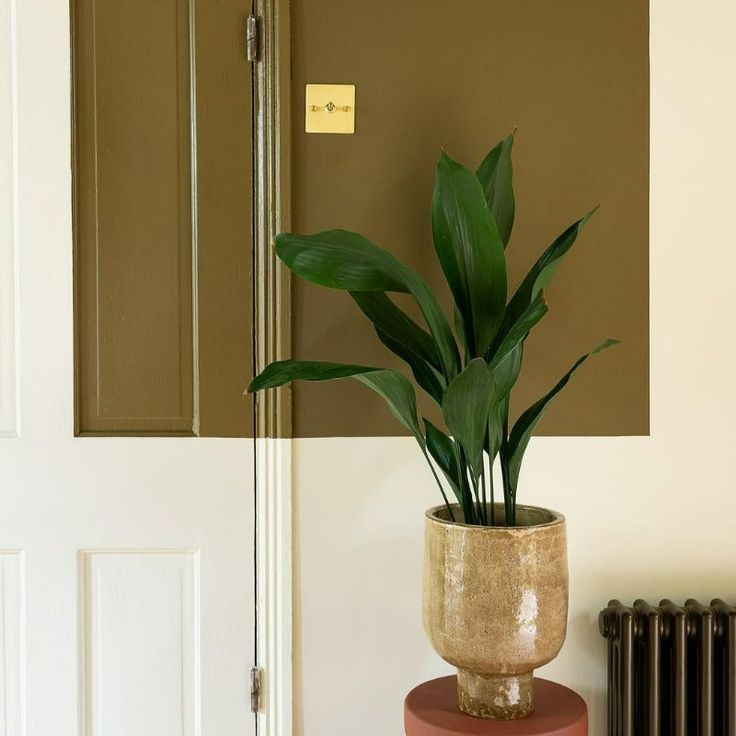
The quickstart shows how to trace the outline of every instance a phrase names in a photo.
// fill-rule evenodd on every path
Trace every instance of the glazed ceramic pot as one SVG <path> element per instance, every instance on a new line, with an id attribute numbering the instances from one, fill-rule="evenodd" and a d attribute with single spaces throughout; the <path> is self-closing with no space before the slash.
<path id="1" fill-rule="evenodd" d="M 560 651 L 566 636 L 568 604 L 568 579 L 565 518 L 556 512 L 536 507 L 517 505 L 517 527 L 485 527 L 450 522 L 445 505 L 432 508 L 425 515 L 424 626 L 432 645 L 439 655 L 458 670 L 458 705 L 464 712 L 477 717 L 505 720 L 523 717 L 533 711 L 533 670 L 552 660 Z M 496 504 L 496 519 L 503 519 L 503 507 Z M 463 519 L 461 509 L 453 505 L 454 518 Z"/>

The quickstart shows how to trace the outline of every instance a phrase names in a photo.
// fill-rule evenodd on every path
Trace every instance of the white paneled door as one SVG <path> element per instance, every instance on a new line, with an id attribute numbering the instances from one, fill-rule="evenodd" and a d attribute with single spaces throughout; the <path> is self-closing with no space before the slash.
<path id="1" fill-rule="evenodd" d="M 74 437 L 69 0 L 0 0 L 0 736 L 249 736 L 255 731 L 248 694 L 248 675 L 254 651 L 252 441 L 240 439 Z"/>

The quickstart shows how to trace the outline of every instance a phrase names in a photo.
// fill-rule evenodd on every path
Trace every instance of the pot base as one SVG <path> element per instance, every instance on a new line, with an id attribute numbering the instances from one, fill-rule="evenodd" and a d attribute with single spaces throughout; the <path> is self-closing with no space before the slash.
<path id="1" fill-rule="evenodd" d="M 523 718 L 533 711 L 533 672 L 510 676 L 477 674 L 458 668 L 457 677 L 458 705 L 462 711 L 474 717 L 496 720 L 509 720 Z"/>

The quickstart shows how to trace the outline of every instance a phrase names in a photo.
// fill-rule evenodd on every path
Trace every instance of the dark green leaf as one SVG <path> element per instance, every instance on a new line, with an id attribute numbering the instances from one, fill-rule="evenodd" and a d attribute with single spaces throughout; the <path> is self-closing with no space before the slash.
<path id="1" fill-rule="evenodd" d="M 475 478 L 479 477 L 483 467 L 483 452 L 491 407 L 495 398 L 495 387 L 493 374 L 483 359 L 476 358 L 447 386 L 443 402 L 443 412 L 448 429 L 466 453 L 468 461 Z"/>
<path id="2" fill-rule="evenodd" d="M 366 366 L 314 361 L 283 360 L 273 362 L 251 381 L 247 389 L 247 393 L 254 393 L 262 390 L 281 386 L 295 380 L 310 381 L 323 381 L 334 380 L 353 376 L 357 374 L 375 371 L 382 369 Z"/>
<path id="3" fill-rule="evenodd" d="M 427 449 L 449 483 L 457 499 L 462 506 L 464 502 L 463 494 L 461 490 L 461 472 L 458 467 L 456 455 L 453 446 L 453 440 L 438 429 L 428 420 L 424 417 Z"/>
<path id="4" fill-rule="evenodd" d="M 586 215 L 568 228 L 551 244 L 538 260 L 524 279 L 507 306 L 503 324 L 499 332 L 499 338 L 503 337 L 550 281 L 565 256 L 576 240 L 582 228 L 599 207 L 596 207 Z"/>
<path id="5" fill-rule="evenodd" d="M 472 347 L 468 344 L 463 323 L 463 318 L 456 304 L 453 304 L 453 320 L 456 334 L 461 346 L 465 365 L 472 359 L 471 351 Z"/>
<path id="6" fill-rule="evenodd" d="M 498 453 L 503 439 L 504 415 L 504 411 L 507 411 L 508 401 L 508 396 L 502 397 L 497 396 L 495 401 L 489 410 L 488 425 L 485 449 L 488 454 L 490 463 L 492 465 Z"/>
<path id="7" fill-rule="evenodd" d="M 525 340 L 530 330 L 538 323 L 548 310 L 543 291 L 540 291 L 530 305 L 526 308 L 504 336 L 492 357 L 489 364 L 494 369 L 519 345 Z"/>
<path id="8" fill-rule="evenodd" d="M 332 230 L 311 235 L 279 234 L 275 239 L 277 256 L 298 276 L 326 287 L 355 291 L 386 291 L 409 292 L 403 273 L 405 268 L 392 254 L 376 246 L 361 235 L 343 230 Z"/>
<path id="9" fill-rule="evenodd" d="M 352 377 L 369 387 L 386 401 L 391 412 L 403 426 L 409 430 L 423 448 L 424 439 L 418 420 L 414 388 L 405 376 L 397 371 L 365 366 L 312 361 L 285 360 L 272 363 L 253 380 L 248 387 L 248 392 L 253 393 L 264 389 L 278 387 L 296 380 L 311 381 L 325 381 Z"/>
<path id="10" fill-rule="evenodd" d="M 382 343 L 390 350 L 400 357 L 408 364 L 417 383 L 424 390 L 441 406 L 445 385 L 444 377 L 432 366 L 382 330 L 377 329 L 378 336 Z"/>
<path id="11" fill-rule="evenodd" d="M 515 202 L 512 182 L 513 170 L 511 155 L 515 134 L 511 134 L 498 143 L 488 154 L 477 169 L 476 174 L 481 183 L 488 204 L 496 224 L 504 246 L 508 245 L 513 227 L 515 214 Z"/>
<path id="12" fill-rule="evenodd" d="M 383 332 L 394 341 L 402 345 L 405 350 L 440 370 L 442 367 L 437 355 L 436 347 L 431 335 L 418 325 L 405 313 L 383 292 L 349 292 L 361 310 L 371 321 L 378 332 Z"/>
<path id="13" fill-rule="evenodd" d="M 498 397 L 508 396 L 511 390 L 515 384 L 520 372 L 523 354 L 523 342 L 517 345 L 493 370 L 494 378 L 496 385 L 496 393 Z"/>
<path id="14" fill-rule="evenodd" d="M 510 393 L 518 378 L 521 368 L 523 353 L 523 341 L 515 346 L 511 351 L 498 365 L 493 368 L 493 373 L 496 386 L 496 401 L 492 407 L 489 417 L 489 432 L 486 449 L 492 461 L 496 456 L 501 446 L 508 422 L 508 417 Z"/>
<path id="15" fill-rule="evenodd" d="M 436 298 L 424 280 L 417 274 L 402 264 L 388 252 L 376 246 L 360 235 L 342 230 L 334 230 L 310 235 L 281 234 L 276 237 L 276 251 L 281 260 L 298 276 L 314 283 L 353 292 L 366 291 L 394 291 L 411 293 L 423 314 L 436 345 L 437 353 L 441 361 L 443 371 L 450 379 L 458 373 L 460 361 L 452 330 Z"/>
<path id="16" fill-rule="evenodd" d="M 490 364 L 493 371 L 496 388 L 496 401 L 489 414 L 489 428 L 486 448 L 492 463 L 500 449 L 508 419 L 510 393 L 518 378 L 521 368 L 524 341 L 530 328 L 548 311 L 541 292 L 508 333 L 497 350 Z"/>
<path id="17" fill-rule="evenodd" d="M 437 166 L 435 187 L 432 202 L 432 227 L 434 243 L 441 266 L 463 319 L 465 337 L 473 355 L 483 355 L 493 340 L 502 321 L 506 303 L 507 280 L 503 244 L 487 204 L 478 178 L 465 167 L 451 159 L 443 151 Z"/>
<path id="18" fill-rule="evenodd" d="M 492 370 L 496 387 L 495 393 L 496 399 L 489 413 L 489 428 L 486 449 L 492 462 L 495 458 L 500 448 L 508 421 L 509 399 L 511 390 L 515 384 L 520 372 L 523 353 L 523 341 L 515 346 Z"/>
<path id="19" fill-rule="evenodd" d="M 580 357 L 571 368 L 549 392 L 530 407 L 519 417 L 509 435 L 509 474 L 512 492 L 515 494 L 518 483 L 520 468 L 524 453 L 534 430 L 550 403 L 555 397 L 567 384 L 577 369 L 591 356 L 618 343 L 618 340 L 609 339 L 601 343 L 591 352 Z"/>
<path id="20" fill-rule="evenodd" d="M 404 375 L 397 371 L 384 369 L 379 371 L 356 375 L 356 379 L 370 388 L 384 398 L 395 418 L 413 434 L 420 446 L 424 447 L 425 443 L 424 436 L 419 425 L 414 387 Z"/>
<path id="21" fill-rule="evenodd" d="M 363 313 L 372 321 L 381 342 L 409 365 L 418 384 L 436 401 L 441 404 L 444 387 L 444 380 L 441 374 L 442 367 L 437 355 L 436 347 L 432 337 L 399 308 L 384 292 L 349 292 Z"/>
<path id="22" fill-rule="evenodd" d="M 405 279 L 408 287 L 419 307 L 435 341 L 444 373 L 449 381 L 455 377 L 460 369 L 460 358 L 452 330 L 435 296 L 427 284 L 421 277 L 410 270 L 406 268 Z"/>

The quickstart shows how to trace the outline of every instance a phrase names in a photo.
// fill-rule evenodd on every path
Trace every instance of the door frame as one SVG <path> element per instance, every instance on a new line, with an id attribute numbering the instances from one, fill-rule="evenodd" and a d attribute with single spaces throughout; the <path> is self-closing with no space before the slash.
<path id="1" fill-rule="evenodd" d="M 290 0 L 253 0 L 253 9 L 259 37 L 256 59 L 253 65 L 254 115 L 254 374 L 273 361 L 291 357 L 291 317 L 290 274 L 277 258 L 273 244 L 274 235 L 290 229 L 291 197 L 291 143 Z M 255 394 L 255 451 L 256 525 L 255 549 L 256 567 L 256 663 L 261 678 L 256 721 L 258 736 L 293 736 L 292 511 L 292 404 L 290 387 L 284 387 Z"/>

